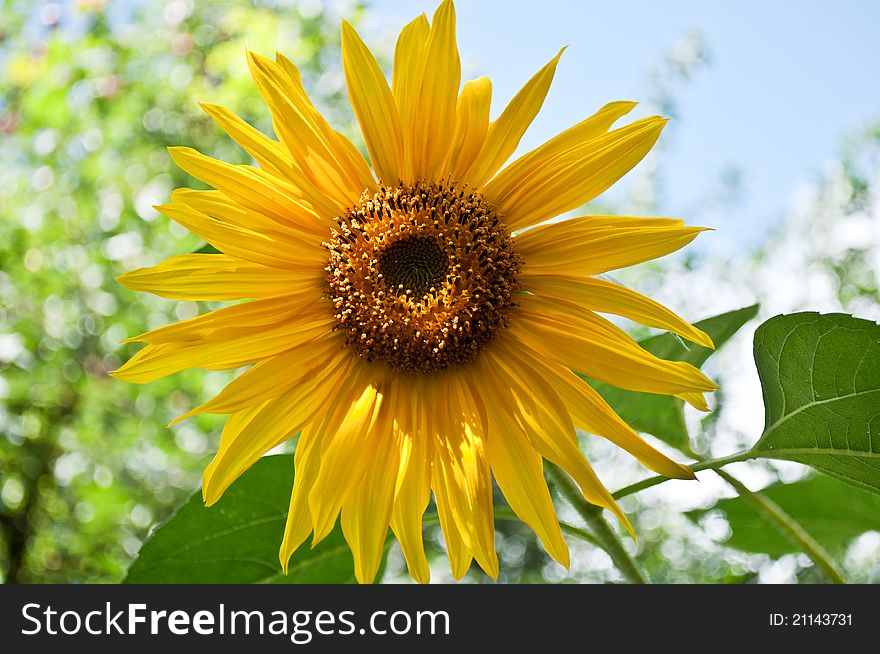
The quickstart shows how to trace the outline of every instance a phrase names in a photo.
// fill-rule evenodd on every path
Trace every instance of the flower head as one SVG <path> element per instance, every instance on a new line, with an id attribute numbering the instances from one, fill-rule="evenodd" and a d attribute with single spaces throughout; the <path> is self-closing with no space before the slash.
<path id="1" fill-rule="evenodd" d="M 294 64 L 279 54 L 274 61 L 248 52 L 252 75 L 271 111 L 278 140 L 267 137 L 222 107 L 203 105 L 208 114 L 253 157 L 259 167 L 221 163 L 187 148 L 170 149 L 180 167 L 217 190 L 176 190 L 161 212 L 215 246 L 222 254 L 185 254 L 119 278 L 125 286 L 177 300 L 249 300 L 134 337 L 147 344 L 114 375 L 141 384 L 187 368 L 228 369 L 250 366 L 216 396 L 178 419 L 201 413 L 228 414 L 217 455 L 203 474 L 205 502 L 214 504 L 232 482 L 265 452 L 297 434 L 294 485 L 280 555 L 282 567 L 310 534 L 316 543 L 329 533 L 339 516 L 361 583 L 375 578 L 389 525 L 400 542 L 412 577 L 424 583 L 430 577 L 422 539 L 422 518 L 433 493 L 454 576 L 461 578 L 474 558 L 491 577 L 499 573 L 494 541 L 492 478 L 515 513 L 535 531 L 551 556 L 566 566 L 570 559 L 543 475 L 544 458 L 563 468 L 579 485 L 588 500 L 628 522 L 579 449 L 576 428 L 606 438 L 658 473 L 690 479 L 691 471 L 655 450 L 630 428 L 577 373 L 627 389 L 676 396 L 701 409 L 714 384 L 690 364 L 657 359 L 597 312 L 624 316 L 711 347 L 710 338 L 652 300 L 594 276 L 668 254 L 690 242 L 700 231 L 676 219 L 593 216 L 546 222 L 595 198 L 638 163 L 653 146 L 666 121 L 656 116 L 611 128 L 635 103 L 615 102 L 506 166 L 546 95 L 562 52 L 531 78 L 494 122 L 489 120 L 491 85 L 485 77 L 461 85 L 453 3 L 445 1 L 430 22 L 423 14 L 404 28 L 397 43 L 391 85 L 352 26 L 342 26 L 343 60 L 349 96 L 362 130 L 371 163 L 313 107 Z"/>

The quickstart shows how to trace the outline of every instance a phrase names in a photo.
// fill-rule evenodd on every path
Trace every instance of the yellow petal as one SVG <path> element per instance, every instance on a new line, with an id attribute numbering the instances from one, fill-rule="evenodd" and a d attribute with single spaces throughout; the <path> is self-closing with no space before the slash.
<path id="1" fill-rule="evenodd" d="M 704 412 L 710 411 L 709 406 L 703 394 L 701 393 L 683 393 L 675 395 L 698 410 Z"/>
<path id="2" fill-rule="evenodd" d="M 718 387 L 690 364 L 676 361 L 665 361 L 648 352 L 621 330 L 606 320 L 584 309 L 575 315 L 559 312 L 554 305 L 535 296 L 522 295 L 515 320 L 511 320 L 510 334 L 530 344 L 542 354 L 582 374 L 629 390 L 670 395 L 684 393 L 713 391 Z"/>
<path id="3" fill-rule="evenodd" d="M 396 105 L 385 76 L 374 57 L 354 29 L 347 21 L 343 21 L 342 34 L 343 63 L 350 100 L 368 148 L 373 166 L 380 180 L 387 184 L 396 184 L 401 174 L 400 166 L 403 155 L 403 138 Z"/>
<path id="4" fill-rule="evenodd" d="M 326 259 L 325 251 L 320 245 L 298 237 L 293 233 L 285 234 L 281 231 L 269 233 L 259 233 L 228 223 L 217 220 L 192 208 L 188 205 L 177 203 L 155 206 L 156 210 L 200 237 L 225 254 L 273 268 L 288 269 L 302 268 L 303 264 L 311 264 L 319 270 Z"/>
<path id="5" fill-rule="evenodd" d="M 521 367 L 533 369 L 536 374 L 547 380 L 565 404 L 573 419 L 576 427 L 584 431 L 601 436 L 630 453 L 649 469 L 665 476 L 682 479 L 693 479 L 694 475 L 689 468 L 672 460 L 651 446 L 624 421 L 616 413 L 595 390 L 566 367 L 541 356 L 526 343 L 515 343 L 511 340 L 511 345 L 499 344 L 499 349 L 506 357 L 517 360 Z"/>
<path id="6" fill-rule="evenodd" d="M 320 466 L 320 448 L 315 445 L 318 441 L 312 430 L 304 429 L 297 442 L 294 457 L 294 480 L 283 539 L 279 551 L 279 559 L 284 573 L 288 574 L 290 557 L 306 539 L 312 530 L 312 520 L 307 500 L 308 492 L 316 477 Z"/>
<path id="7" fill-rule="evenodd" d="M 524 258 L 523 275 L 537 275 L 590 276 L 633 265 L 664 256 L 679 249 L 694 240 L 705 228 L 687 227 L 671 219 L 653 219 L 622 217 L 598 217 L 586 216 L 546 225 L 542 225 L 526 231 L 516 237 L 517 248 Z M 653 225 L 646 221 L 655 220 Z"/>
<path id="8" fill-rule="evenodd" d="M 424 48 L 416 77 L 414 103 L 409 124 L 413 173 L 416 179 L 425 178 L 435 178 L 446 157 L 453 135 L 456 107 L 461 75 L 459 58 L 455 34 L 455 10 L 451 0 L 444 0 L 434 15 L 430 31 Z"/>
<path id="9" fill-rule="evenodd" d="M 430 579 L 430 572 L 424 547 L 422 528 L 422 518 L 430 499 L 431 461 L 432 453 L 427 433 L 419 432 L 401 440 L 400 469 L 398 473 L 398 485 L 391 520 L 391 526 L 400 544 L 411 576 L 419 583 L 428 583 Z"/>
<path id="10" fill-rule="evenodd" d="M 173 343 L 192 345 L 210 341 L 215 341 L 234 336 L 248 334 L 283 323 L 286 327 L 308 314 L 307 322 L 312 318 L 318 317 L 316 308 L 328 314 L 330 310 L 329 304 L 321 305 L 320 293 L 313 293 L 257 300 L 224 307 L 193 318 L 164 326 L 127 339 L 123 342 L 144 342 L 152 344 Z"/>
<path id="11" fill-rule="evenodd" d="M 395 383 L 407 384 L 408 392 L 402 392 L 401 397 L 408 397 L 408 405 L 404 398 L 398 402 L 398 425 L 400 451 L 395 500 L 391 520 L 391 526 L 399 542 L 411 576 L 419 583 L 429 583 L 430 572 L 424 547 L 422 528 L 422 517 L 430 500 L 432 450 L 431 435 L 428 425 L 428 415 L 424 408 L 432 396 L 426 389 L 426 383 L 420 378 Z"/>
<path id="12" fill-rule="evenodd" d="M 116 371 L 111 373 L 115 378 L 134 383 L 145 384 L 190 368 L 201 368 L 209 370 L 226 370 L 248 365 L 324 335 L 332 327 L 332 323 L 308 323 L 295 329 L 287 325 L 279 324 L 258 332 L 248 333 L 222 340 L 214 340 L 196 344 L 178 343 L 167 343 L 145 346 Z"/>
<path id="13" fill-rule="evenodd" d="M 349 406 L 344 420 L 336 433 L 327 432 L 327 439 L 322 448 L 322 466 L 309 494 L 309 503 L 314 522 L 314 543 L 319 542 L 331 531 L 341 508 L 351 493 L 359 485 L 373 459 L 365 454 L 363 447 L 376 424 L 383 397 L 372 386 L 368 386 Z"/>
<path id="14" fill-rule="evenodd" d="M 329 332 L 335 319 L 319 304 L 317 310 L 304 305 L 301 299 L 295 302 L 288 298 L 258 300 L 218 310 L 197 318 L 166 326 L 127 340 L 149 343 L 111 375 L 133 383 L 146 383 L 188 368 L 202 368 L 216 370 L 235 368 L 252 363 L 325 335 Z M 264 311 L 276 309 L 275 314 Z"/>
<path id="15" fill-rule="evenodd" d="M 520 186 L 512 188 L 506 186 L 503 179 L 496 185 L 494 180 L 486 186 L 486 196 L 496 203 L 506 225 L 512 230 L 518 230 L 579 207 L 601 194 L 639 162 L 653 147 L 667 121 L 658 117 L 651 117 L 633 123 L 566 150 L 539 168 L 532 169 L 532 173 Z"/>
<path id="16" fill-rule="evenodd" d="M 704 347 L 714 348 L 711 338 L 701 330 L 689 324 L 664 306 L 634 291 L 610 282 L 598 279 L 553 275 L 522 275 L 519 279 L 525 289 L 545 297 L 563 302 L 575 304 L 596 312 L 612 314 L 625 317 L 647 326 L 663 329 L 680 335 Z"/>
<path id="17" fill-rule="evenodd" d="M 598 478 L 579 448 L 574 427 L 566 407 L 550 385 L 546 381 L 529 369 L 521 367 L 518 361 L 501 357 L 496 350 L 488 350 L 480 363 L 484 371 L 495 371 L 487 378 L 492 380 L 484 389 L 495 406 L 508 407 L 509 413 L 517 421 L 531 444 L 544 458 L 560 467 L 578 483 L 586 499 L 591 503 L 610 510 L 634 536 L 632 527 L 614 499 Z"/>
<path id="18" fill-rule="evenodd" d="M 404 156 L 400 173 L 405 182 L 413 182 L 415 178 L 412 166 L 413 146 L 411 135 L 416 94 L 420 83 L 419 70 L 425 44 L 430 32 L 430 26 L 426 16 L 422 14 L 404 27 L 398 39 L 395 50 L 392 80 L 392 92 L 398 109 L 404 144 Z"/>
<path id="19" fill-rule="evenodd" d="M 297 196 L 305 199 L 322 218 L 331 218 L 337 215 L 339 210 L 338 205 L 316 190 L 311 184 L 283 145 L 267 137 L 227 109 L 216 105 L 199 103 L 203 110 L 210 115 L 221 128 L 225 131 L 254 158 L 263 170 L 284 180 L 294 189 Z"/>
<path id="20" fill-rule="evenodd" d="M 432 488 L 434 492 L 437 510 L 451 571 L 455 579 L 461 579 L 467 572 L 473 559 L 473 555 L 465 540 L 465 535 L 457 522 L 452 509 L 451 490 L 446 478 L 439 454 L 435 448 L 435 457 L 432 469 Z"/>
<path id="21" fill-rule="evenodd" d="M 331 333 L 313 342 L 305 343 L 256 364 L 227 385 L 223 390 L 208 401 L 176 418 L 171 424 L 175 424 L 196 414 L 231 414 L 289 392 L 297 391 L 302 385 L 312 386 L 319 377 L 337 373 L 351 354 L 343 349 L 344 341 L 336 333 Z"/>
<path id="22" fill-rule="evenodd" d="M 490 81 L 486 76 L 478 79 L 466 82 L 458 99 L 456 110 L 456 127 L 446 162 L 441 169 L 441 173 L 451 175 L 452 179 L 462 180 L 466 171 L 472 164 L 483 146 L 489 127 L 489 118 L 492 88 Z"/>
<path id="23" fill-rule="evenodd" d="M 636 103 L 620 101 L 607 104 L 595 114 L 551 139 L 535 149 L 520 157 L 502 170 L 491 182 L 485 191 L 490 197 L 507 195 L 529 180 L 535 170 L 541 170 L 566 152 L 589 141 L 605 134 L 615 121 L 635 108 Z"/>
<path id="24" fill-rule="evenodd" d="M 291 293 L 304 286 L 319 288 L 323 278 L 322 271 L 316 267 L 292 270 L 272 268 L 224 254 L 188 254 L 172 257 L 156 266 L 134 270 L 115 278 L 119 283 L 132 290 L 152 293 L 168 299 L 198 301 L 215 301 L 275 297 Z"/>
<path id="25" fill-rule="evenodd" d="M 262 169 L 281 177 L 288 177 L 296 168 L 289 155 L 281 145 L 260 132 L 227 108 L 217 105 L 199 102 L 200 107 L 234 140 L 255 159 Z"/>
<path id="26" fill-rule="evenodd" d="M 455 527 L 460 531 L 467 546 L 487 575 L 497 579 L 498 571 L 497 554 L 494 547 L 494 525 L 491 476 L 485 454 L 484 437 L 476 409 L 471 404 L 470 395 L 455 375 L 450 375 L 445 393 L 447 423 L 435 435 L 436 466 L 439 466 L 445 492 L 445 500 L 450 508 Z"/>
<path id="27" fill-rule="evenodd" d="M 491 124 L 483 146 L 473 165 L 464 176 L 465 180 L 475 186 L 482 186 L 496 173 L 515 151 L 522 137 L 540 110 L 552 82 L 558 62 L 565 48 L 536 74 L 530 80 L 514 97 L 496 121 Z"/>
<path id="28" fill-rule="evenodd" d="M 297 67 L 281 53 L 276 52 L 275 64 L 283 74 L 280 79 L 285 89 L 294 91 L 291 97 L 295 97 L 295 104 L 302 109 L 310 120 L 324 136 L 333 149 L 340 165 L 352 179 L 355 186 L 363 183 L 365 189 L 374 187 L 374 182 L 369 167 L 363 156 L 349 139 L 337 131 L 333 130 L 318 110 L 310 101 L 304 87 L 301 74 Z"/>
<path id="29" fill-rule="evenodd" d="M 549 492 L 544 479 L 542 457 L 531 445 L 520 428 L 507 413 L 507 407 L 493 407 L 490 416 L 491 430 L 486 443 L 486 452 L 494 477 L 512 510 L 537 534 L 549 554 L 563 566 L 568 567 L 570 562 L 568 548 L 562 536 Z"/>
<path id="30" fill-rule="evenodd" d="M 286 227 L 275 220 L 259 212 L 247 209 L 231 199 L 219 190 L 195 190 L 187 188 L 179 188 L 171 191 L 171 204 L 184 204 L 200 212 L 227 223 L 263 234 L 269 234 L 282 230 Z M 308 223 L 299 225 L 316 243 L 320 243 L 326 236 L 328 230 L 326 225 Z"/>
<path id="31" fill-rule="evenodd" d="M 278 178 L 252 166 L 233 165 L 210 158 L 190 148 L 180 147 L 172 147 L 167 149 L 177 165 L 189 174 L 222 192 L 226 196 L 246 209 L 263 214 L 280 224 L 275 229 L 307 229 L 307 225 L 313 224 L 321 220 L 310 207 L 298 200 L 295 189 Z"/>
<path id="32" fill-rule="evenodd" d="M 312 423 L 333 396 L 334 391 L 349 369 L 344 365 L 328 372 L 326 376 L 316 378 L 298 388 L 296 393 L 287 393 L 247 409 L 231 414 L 224 427 L 217 453 L 203 474 L 203 495 L 208 506 L 217 501 L 231 484 L 260 457 Z"/>
<path id="33" fill-rule="evenodd" d="M 376 425 L 362 442 L 362 458 L 369 459 L 364 477 L 358 487 L 349 495 L 342 508 L 340 521 L 343 533 L 352 550 L 356 577 L 359 583 L 372 583 L 380 565 L 391 516 L 400 457 L 399 443 L 394 433 L 391 410 L 381 411 Z"/>
<path id="34" fill-rule="evenodd" d="M 287 396 L 274 399 L 232 415 L 228 418 L 221 435 L 220 449 L 215 457 L 203 473 L 203 498 L 207 506 L 211 506 L 219 500 L 223 493 L 240 475 L 269 450 L 295 435 L 295 429 L 286 419 L 289 414 L 294 411 L 297 399 Z M 234 450 L 234 454 L 229 453 L 230 448 Z"/>
<path id="35" fill-rule="evenodd" d="M 285 67 L 248 50 L 248 61 L 254 81 L 271 110 L 276 133 L 308 180 L 315 188 L 330 198 L 341 208 L 353 205 L 364 190 L 374 185 L 369 168 L 365 161 L 354 158 L 343 137 L 333 130 L 311 103 L 305 93 L 299 77 L 294 78 L 289 75 Z"/>

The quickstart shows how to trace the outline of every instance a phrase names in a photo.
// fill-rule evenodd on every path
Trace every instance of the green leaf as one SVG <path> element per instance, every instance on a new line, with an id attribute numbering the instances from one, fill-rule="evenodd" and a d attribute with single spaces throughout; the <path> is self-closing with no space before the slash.
<path id="1" fill-rule="evenodd" d="M 869 530 L 880 530 L 880 498 L 876 495 L 824 475 L 787 484 L 776 484 L 765 489 L 759 493 L 779 505 L 788 515 L 799 523 L 820 545 L 833 552 L 840 552 L 852 539 Z M 713 507 L 688 513 L 689 517 L 696 519 L 715 509 L 722 510 L 733 532 L 725 545 L 745 552 L 764 553 L 774 557 L 802 551 L 801 547 L 787 538 L 761 513 L 742 497 L 719 500 Z"/>
<path id="2" fill-rule="evenodd" d="M 604 383 L 590 381 L 593 385 L 613 408 L 636 430 L 653 435 L 683 452 L 690 453 L 690 443 L 684 419 L 683 401 L 667 396 L 623 390 Z M 640 344 L 647 350 L 664 359 L 685 361 L 699 368 L 714 351 L 692 343 L 685 344 L 679 337 L 667 333 L 642 340 Z M 717 349 L 725 343 L 747 322 L 757 314 L 758 304 L 704 319 L 694 324 L 712 337 Z"/>
<path id="3" fill-rule="evenodd" d="M 192 252 L 194 254 L 222 254 L 222 252 L 215 247 L 209 243 L 206 243 L 201 246 Z"/>
<path id="4" fill-rule="evenodd" d="M 206 509 L 199 492 L 193 495 L 145 542 L 137 558 L 128 571 L 125 583 L 348 583 L 354 582 L 353 558 L 338 526 L 313 549 L 309 540 L 295 552 L 290 561 L 288 575 L 282 574 L 278 558 L 293 480 L 293 460 L 291 455 L 276 455 L 262 458 L 238 479 L 215 505 Z"/>
<path id="5" fill-rule="evenodd" d="M 880 492 L 880 324 L 842 314 L 821 314 L 811 312 L 774 317 L 761 325 L 755 335 L 754 353 L 763 390 L 765 409 L 765 430 L 752 451 L 758 457 L 782 459 L 800 462 L 874 492 Z"/>

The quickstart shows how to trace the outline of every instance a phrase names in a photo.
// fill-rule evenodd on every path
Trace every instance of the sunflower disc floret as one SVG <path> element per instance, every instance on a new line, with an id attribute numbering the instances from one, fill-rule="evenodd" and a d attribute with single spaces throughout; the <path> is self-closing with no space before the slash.
<path id="1" fill-rule="evenodd" d="M 365 193 L 357 205 L 338 218 L 330 240 L 325 245 L 331 254 L 327 270 L 328 294 L 334 305 L 338 328 L 345 332 L 347 344 L 368 361 L 380 360 L 403 372 L 432 372 L 468 362 L 507 324 L 508 310 L 513 306 L 520 260 L 510 237 L 495 211 L 480 194 L 455 185 L 424 181 L 409 185 L 381 188 L 374 193 Z"/>

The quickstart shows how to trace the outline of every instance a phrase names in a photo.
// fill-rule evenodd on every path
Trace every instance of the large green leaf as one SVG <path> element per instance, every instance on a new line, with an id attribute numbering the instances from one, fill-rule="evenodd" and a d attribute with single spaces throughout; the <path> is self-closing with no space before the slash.
<path id="1" fill-rule="evenodd" d="M 880 493 L 880 324 L 842 314 L 821 314 L 810 312 L 774 317 L 760 326 L 755 335 L 754 353 L 763 390 L 765 409 L 765 430 L 752 452 L 760 457 L 797 461 L 864 488 Z"/>
<path id="2" fill-rule="evenodd" d="M 880 530 L 880 496 L 823 475 L 818 475 L 812 478 L 788 484 L 776 484 L 765 489 L 759 493 L 773 501 L 795 520 L 820 544 L 832 552 L 839 552 L 855 537 L 869 530 Z M 722 510 L 733 531 L 725 544 L 733 548 L 748 552 L 765 553 L 775 557 L 790 553 L 802 551 L 801 547 L 787 538 L 761 513 L 756 511 L 751 503 L 741 497 L 720 500 L 710 508 L 689 513 L 690 517 L 697 518 L 714 509 Z"/>
<path id="3" fill-rule="evenodd" d="M 650 434 L 685 452 L 690 452 L 689 439 L 684 419 L 682 402 L 672 397 L 624 390 L 600 382 L 591 382 L 613 408 L 636 430 Z M 686 344 L 676 336 L 667 333 L 642 340 L 640 344 L 647 350 L 664 359 L 684 361 L 700 367 L 714 351 L 692 343 Z M 757 314 L 758 304 L 708 318 L 695 324 L 711 337 L 717 349 L 730 339 L 742 326 Z"/>
<path id="4" fill-rule="evenodd" d="M 350 583 L 354 581 L 352 556 L 338 526 L 314 549 L 307 540 L 291 557 L 288 576 L 281 573 L 278 551 L 283 533 L 293 481 L 293 462 L 291 454 L 263 457 L 228 489 L 221 500 L 208 509 L 204 507 L 200 493 L 194 494 L 145 542 L 124 583 Z"/>

